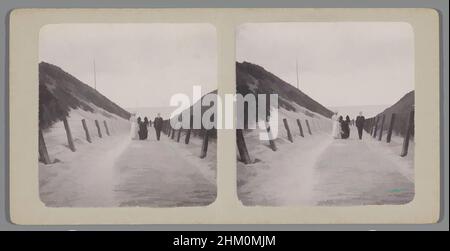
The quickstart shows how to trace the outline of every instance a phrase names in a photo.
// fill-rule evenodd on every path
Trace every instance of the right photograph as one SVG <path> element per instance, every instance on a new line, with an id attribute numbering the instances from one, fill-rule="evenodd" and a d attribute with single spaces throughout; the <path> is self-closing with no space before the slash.
<path id="1" fill-rule="evenodd" d="M 291 22 L 285 23 L 249 23 L 238 26 L 236 30 L 236 99 L 237 121 L 236 129 L 237 179 L 238 198 L 244 206 L 339 206 L 398 205 L 410 203 L 414 197 L 414 73 L 414 31 L 408 23 L 398 22 Z"/>

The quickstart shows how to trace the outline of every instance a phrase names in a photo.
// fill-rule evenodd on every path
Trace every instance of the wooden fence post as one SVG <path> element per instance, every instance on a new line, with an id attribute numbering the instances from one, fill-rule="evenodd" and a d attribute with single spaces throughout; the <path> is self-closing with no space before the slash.
<path id="1" fill-rule="evenodd" d="M 104 122 L 103 120 L 105 129 L 107 135 L 110 136 L 110 134 L 107 124 L 107 123 L 104 119 Z"/>
<path id="2" fill-rule="evenodd" d="M 189 144 L 190 137 L 191 135 L 191 131 L 193 127 L 193 116 L 192 114 L 189 118 L 189 128 L 187 130 L 185 138 L 185 144 Z"/>
<path id="3" fill-rule="evenodd" d="M 266 130 L 268 135 L 270 148 L 274 151 L 278 150 L 277 149 L 276 145 L 272 137 L 270 126 L 270 125 L 266 120 Z"/>
<path id="4" fill-rule="evenodd" d="M 51 162 L 50 157 L 49 157 L 47 149 L 43 135 L 43 133 L 41 129 L 39 127 L 39 131 L 38 146 L 39 154 L 41 161 L 45 164 L 50 164 Z"/>
<path id="5" fill-rule="evenodd" d="M 371 129 L 372 127 L 372 121 L 371 119 L 367 119 L 366 121 L 365 119 L 364 127 L 365 131 L 369 134 L 371 135 L 372 131 Z"/>
<path id="6" fill-rule="evenodd" d="M 182 128 L 181 127 L 178 131 L 177 136 L 177 142 L 180 142 L 180 140 Z"/>
<path id="7" fill-rule="evenodd" d="M 401 155 L 399 156 L 403 157 L 407 155 L 408 153 L 409 141 L 411 132 L 413 128 L 414 124 L 414 110 L 412 110 L 409 115 L 409 117 L 406 134 L 405 135 L 403 144 L 402 149 Z"/>
<path id="8" fill-rule="evenodd" d="M 375 120 L 375 122 L 374 131 L 372 136 L 374 137 L 372 138 L 376 138 L 378 128 L 378 124 L 379 118 L 378 115 Z"/>
<path id="9" fill-rule="evenodd" d="M 91 139 L 85 119 L 83 119 L 81 120 L 83 128 L 85 132 L 86 138 L 86 140 L 90 143 L 92 142 Z"/>
<path id="10" fill-rule="evenodd" d="M 372 136 L 373 135 L 374 125 L 374 120 L 373 117 L 370 121 L 370 135 Z"/>
<path id="11" fill-rule="evenodd" d="M 203 129 L 204 131 L 202 144 L 200 158 L 204 159 L 207 155 L 208 144 L 209 138 L 209 130 Z"/>
<path id="12" fill-rule="evenodd" d="M 373 136 L 374 129 L 375 129 L 376 120 L 377 119 L 373 118 L 371 120 L 371 130 L 370 135 Z"/>
<path id="13" fill-rule="evenodd" d="M 385 118 L 385 114 L 383 114 L 381 123 L 380 128 L 379 136 L 378 140 L 381 141 L 382 139 L 383 130 L 384 126 Z"/>
<path id="14" fill-rule="evenodd" d="M 309 123 L 307 119 L 305 119 L 306 124 L 307 126 L 308 132 L 311 136 L 312 134 Z"/>
<path id="15" fill-rule="evenodd" d="M 189 128 L 186 133 L 185 140 L 185 144 L 189 144 L 189 143 L 191 132 L 191 130 L 193 129 Z"/>
<path id="16" fill-rule="evenodd" d="M 296 119 L 299 129 L 301 138 L 302 137 L 304 137 L 304 135 L 300 119 Z"/>
<path id="17" fill-rule="evenodd" d="M 246 145 L 242 129 L 237 129 L 236 132 L 236 140 L 238 149 L 240 156 L 241 161 L 245 163 L 246 164 L 250 164 L 251 162 L 251 161 Z"/>
<path id="18" fill-rule="evenodd" d="M 292 142 L 293 142 L 293 140 L 288 124 L 286 117 L 285 119 L 284 117 L 283 121 L 285 128 L 287 132 L 287 136 L 289 141 Z"/>
<path id="19" fill-rule="evenodd" d="M 74 145 L 72 136 L 70 128 L 66 117 L 64 117 L 63 120 L 64 127 L 66 132 L 68 143 L 68 145 L 71 151 L 75 152 L 76 150 Z"/>
<path id="20" fill-rule="evenodd" d="M 99 137 L 102 138 L 102 135 L 100 126 L 98 120 L 95 120 L 95 124 L 97 128 L 98 134 Z"/>
<path id="21" fill-rule="evenodd" d="M 386 142 L 389 143 L 390 143 L 393 129 L 394 124 L 395 120 L 395 118 L 396 114 L 394 113 L 392 113 L 390 121 L 390 125 L 388 131 Z"/>

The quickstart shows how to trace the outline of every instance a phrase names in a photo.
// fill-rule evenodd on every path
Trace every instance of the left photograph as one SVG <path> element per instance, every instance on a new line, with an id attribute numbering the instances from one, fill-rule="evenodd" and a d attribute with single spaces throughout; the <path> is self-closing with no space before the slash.
<path id="1" fill-rule="evenodd" d="M 48 207 L 182 207 L 207 206 L 216 200 L 217 135 L 215 126 L 193 126 L 195 120 L 215 114 L 215 102 L 203 102 L 203 98 L 217 92 L 217 37 L 215 27 L 208 24 L 189 24 L 163 23 L 141 24 L 54 24 L 43 26 L 40 31 L 39 44 L 39 188 L 40 199 Z M 176 126 L 176 121 L 182 121 L 182 125 Z"/>

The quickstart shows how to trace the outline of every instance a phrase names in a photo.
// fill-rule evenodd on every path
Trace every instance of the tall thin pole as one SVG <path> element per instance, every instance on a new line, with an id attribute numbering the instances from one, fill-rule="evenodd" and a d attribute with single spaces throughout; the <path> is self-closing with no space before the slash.
<path id="1" fill-rule="evenodd" d="M 298 59 L 296 59 L 296 69 L 297 83 L 297 89 L 299 89 L 299 78 L 298 63 Z"/>
<path id="2" fill-rule="evenodd" d="M 94 87 L 96 91 L 96 70 L 95 61 L 95 57 L 93 61 L 94 75 Z"/>

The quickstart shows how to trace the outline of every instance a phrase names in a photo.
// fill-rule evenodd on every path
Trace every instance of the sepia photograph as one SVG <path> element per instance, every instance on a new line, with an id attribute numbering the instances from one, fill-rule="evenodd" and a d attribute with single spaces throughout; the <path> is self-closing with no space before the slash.
<path id="1" fill-rule="evenodd" d="M 216 183 L 217 134 L 214 127 L 189 127 L 194 118 L 190 111 L 199 110 L 202 115 L 210 105 L 201 102 L 205 94 L 217 92 L 217 38 L 215 26 L 199 23 L 99 24 L 95 23 L 73 24 L 46 24 L 39 32 L 39 134 L 39 193 L 41 201 L 48 207 L 172 207 L 205 206 L 215 201 L 217 192 Z M 177 123 L 184 114 L 188 114 L 183 121 L 188 121 L 187 126 L 181 126 Z M 186 101 L 182 107 L 174 97 L 181 96 Z"/>
<path id="2" fill-rule="evenodd" d="M 410 203 L 415 196 L 414 166 L 414 32 L 410 24 L 399 22 L 299 22 L 295 23 L 245 23 L 236 28 L 236 93 L 245 96 L 243 103 L 237 103 L 238 123 L 236 134 L 237 154 L 237 188 L 239 200 L 246 206 L 353 206 L 376 205 L 400 205 Z M 267 102 L 267 95 L 276 96 Z M 265 132 L 269 137 L 261 137 Z"/>
<path id="3" fill-rule="evenodd" d="M 157 230 L 163 228 L 218 228 L 222 225 L 235 228 L 265 225 L 277 228 L 342 228 L 353 226 L 362 231 L 374 226 L 390 229 L 398 225 L 417 225 L 427 229 L 442 221 L 443 190 L 443 119 L 447 113 L 443 110 L 441 45 L 442 13 L 432 8 L 239 8 L 117 8 L 25 8 L 18 6 L 5 17 L 8 32 L 5 71 L 6 89 L 5 182 L 5 216 L 12 228 L 31 227 L 71 230 L 116 228 Z M 257 246 L 262 247 L 278 245 L 286 239 L 269 235 L 237 235 L 193 236 L 175 232 L 167 238 L 157 238 L 167 247 Z"/>

